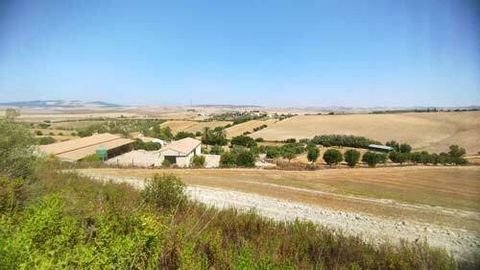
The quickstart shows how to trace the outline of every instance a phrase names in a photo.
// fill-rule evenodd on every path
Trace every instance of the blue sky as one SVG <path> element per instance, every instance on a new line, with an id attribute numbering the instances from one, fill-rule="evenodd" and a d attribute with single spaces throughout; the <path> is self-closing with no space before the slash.
<path id="1" fill-rule="evenodd" d="M 89 1 L 45 1 L 2 0 L 0 4 L 0 101 L 43 99 L 61 99 L 100 100 L 128 104 L 249 104 L 276 106 L 412 106 L 416 105 L 455 106 L 480 104 L 480 3 L 474 0 L 430 1 L 386 1 L 288 1 L 284 0 L 232 1 Z"/>

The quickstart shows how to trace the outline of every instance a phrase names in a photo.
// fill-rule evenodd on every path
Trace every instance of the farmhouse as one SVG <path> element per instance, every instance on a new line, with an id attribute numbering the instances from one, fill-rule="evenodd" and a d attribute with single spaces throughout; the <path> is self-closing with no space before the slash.
<path id="1" fill-rule="evenodd" d="M 107 154 L 107 157 L 112 157 L 132 150 L 134 140 L 123 138 L 121 136 L 107 133 L 99 134 L 77 139 L 46 145 L 39 146 L 40 153 L 51 154 L 56 156 L 62 160 L 72 162 L 80 160 L 97 153 L 97 150 L 106 150 Z"/>
<path id="2" fill-rule="evenodd" d="M 175 164 L 180 167 L 189 167 L 194 156 L 201 155 L 201 141 L 188 137 L 183 139 L 170 143 L 160 150 L 160 163 L 164 163 L 164 160 L 168 160 L 171 164 Z"/>
<path id="3" fill-rule="evenodd" d="M 389 152 L 393 151 L 393 148 L 388 146 L 374 144 L 370 144 L 369 146 L 368 144 L 368 149 L 370 150 L 382 152 Z"/>

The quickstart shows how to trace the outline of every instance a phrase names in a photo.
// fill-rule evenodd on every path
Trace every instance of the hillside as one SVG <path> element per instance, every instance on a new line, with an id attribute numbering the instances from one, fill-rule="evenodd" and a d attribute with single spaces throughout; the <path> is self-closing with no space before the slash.
<path id="1" fill-rule="evenodd" d="M 480 150 L 480 143 L 478 139 L 480 132 L 480 112 L 440 112 L 438 113 L 415 113 L 393 114 L 366 114 L 344 115 L 328 115 L 298 116 L 281 121 L 271 125 L 264 129 L 252 134 L 255 139 L 261 137 L 267 140 L 284 140 L 288 138 L 310 138 L 316 135 L 327 134 L 339 134 L 363 136 L 383 142 L 394 140 L 411 144 L 415 149 L 438 152 L 447 151 L 449 145 L 458 144 L 466 148 L 468 154 L 477 154 Z"/>

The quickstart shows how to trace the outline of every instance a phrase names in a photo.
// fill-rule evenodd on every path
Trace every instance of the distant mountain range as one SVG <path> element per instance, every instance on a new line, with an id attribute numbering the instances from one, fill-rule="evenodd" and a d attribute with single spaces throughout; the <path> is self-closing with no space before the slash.
<path id="1" fill-rule="evenodd" d="M 6 102 L 1 102 L 0 105 L 2 107 L 8 107 L 31 108 L 71 108 L 88 107 L 111 108 L 118 108 L 124 106 L 116 104 L 100 101 L 96 101 L 86 102 L 78 100 L 34 100 L 32 101 L 28 101 Z"/>

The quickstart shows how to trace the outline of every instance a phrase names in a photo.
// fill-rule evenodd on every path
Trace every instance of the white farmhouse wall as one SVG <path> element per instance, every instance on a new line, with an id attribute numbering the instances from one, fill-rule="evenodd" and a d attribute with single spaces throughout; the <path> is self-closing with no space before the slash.
<path id="1" fill-rule="evenodd" d="M 200 144 L 195 148 L 194 153 L 195 151 L 195 155 L 201 155 L 201 144 Z"/>

